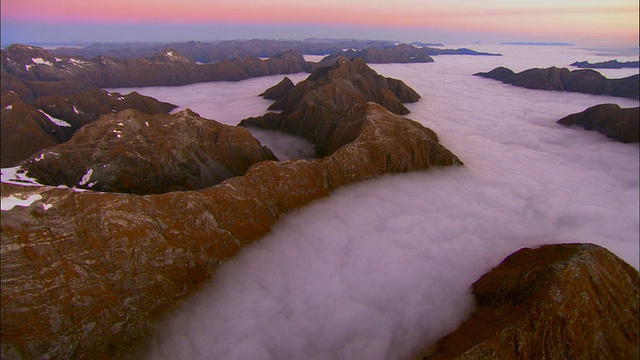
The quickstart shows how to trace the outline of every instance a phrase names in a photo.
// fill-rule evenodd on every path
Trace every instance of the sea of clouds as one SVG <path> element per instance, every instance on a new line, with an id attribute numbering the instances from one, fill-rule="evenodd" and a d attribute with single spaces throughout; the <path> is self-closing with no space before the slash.
<path id="1" fill-rule="evenodd" d="M 517 72 L 533 67 L 566 66 L 575 61 L 604 61 L 615 57 L 596 57 L 596 51 L 571 47 L 472 45 L 475 50 L 503 53 L 503 57 L 439 56 L 430 64 L 383 64 L 371 66 L 382 75 L 402 79 L 422 95 L 420 102 L 408 105 L 411 118 L 437 131 L 442 143 L 460 157 L 466 166 L 436 168 L 428 171 L 389 175 L 340 189 L 329 196 L 283 218 L 269 234 L 220 267 L 213 278 L 160 324 L 146 354 L 152 359 L 408 359 L 455 328 L 475 309 L 469 286 L 508 255 L 521 248 L 553 243 L 586 242 L 602 245 L 639 269 L 639 144 L 619 144 L 598 133 L 556 124 L 558 119 L 600 103 L 616 103 L 624 107 L 638 107 L 637 100 L 581 94 L 522 89 L 471 74 L 504 65 Z M 170 88 L 143 88 L 136 91 L 189 108 L 203 116 L 235 126 L 242 118 L 263 114 L 270 102 L 256 96 L 282 79 L 280 75 L 233 83 L 221 82 Z M 638 69 L 601 70 L 610 79 L 637 74 Z M 289 76 L 295 82 L 305 78 L 307 73 Z M 618 56 L 620 62 L 634 59 Z"/>

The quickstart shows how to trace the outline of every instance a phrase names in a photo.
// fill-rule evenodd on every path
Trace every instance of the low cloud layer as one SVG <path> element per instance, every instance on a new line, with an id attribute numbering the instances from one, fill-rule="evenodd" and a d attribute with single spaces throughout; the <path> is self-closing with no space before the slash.
<path id="1" fill-rule="evenodd" d="M 222 266 L 213 279 L 163 322 L 148 349 L 149 359 L 359 359 L 407 359 L 456 327 L 474 308 L 469 286 L 503 258 L 522 247 L 565 242 L 590 242 L 605 246 L 638 269 L 639 205 L 639 145 L 617 143 L 597 133 L 555 124 L 558 119 L 599 103 L 612 102 L 625 107 L 639 106 L 636 100 L 524 89 L 470 75 L 502 65 L 520 71 L 531 67 L 566 66 L 576 60 L 603 61 L 586 50 L 548 47 L 478 46 L 476 50 L 504 53 L 502 57 L 438 56 L 435 63 L 404 65 L 393 64 L 373 66 L 382 75 L 403 79 L 424 97 L 417 103 L 408 105 L 412 112 L 407 116 L 437 131 L 443 144 L 463 159 L 465 167 L 436 168 L 429 171 L 391 175 L 350 186 L 285 217 L 265 238 L 242 250 L 239 256 Z M 196 94 L 186 91 L 190 87 L 162 89 L 163 95 L 141 88 L 141 93 L 192 108 L 203 116 L 234 124 L 244 117 L 261 114 L 269 103 L 254 96 L 280 80 L 281 76 L 230 83 L 199 84 Z M 627 70 L 606 70 L 608 77 L 623 77 L 634 73 Z M 202 104 L 187 101 L 202 95 Z M 307 75 L 299 74 L 291 78 L 296 82 Z"/>

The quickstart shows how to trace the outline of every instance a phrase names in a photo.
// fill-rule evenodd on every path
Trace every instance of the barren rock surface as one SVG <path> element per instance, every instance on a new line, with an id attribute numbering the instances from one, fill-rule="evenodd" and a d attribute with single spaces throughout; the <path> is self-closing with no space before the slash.
<path id="1" fill-rule="evenodd" d="M 263 161 L 276 159 L 269 149 L 265 148 L 251 135 L 247 129 L 225 125 L 203 118 L 188 110 L 171 115 L 149 115 L 132 109 L 104 116 L 78 130 L 69 141 L 42 151 L 21 165 L 28 175 L 41 183 L 54 186 L 61 185 L 110 192 L 148 194 L 200 189 L 215 185 L 234 176 L 243 175 L 251 165 Z"/>
<path id="2" fill-rule="evenodd" d="M 109 93 L 103 90 L 94 89 L 64 96 L 58 95 L 51 95 L 39 97 L 27 103 L 16 93 L 11 91 L 2 93 L 1 103 L 2 109 L 1 119 L 2 123 L 2 167 L 13 166 L 40 150 L 69 140 L 76 131 L 83 126 L 97 119 L 100 115 L 107 114 L 127 109 L 136 109 L 148 114 L 167 113 L 176 106 L 133 92 L 124 96 L 118 93 Z"/>
<path id="3" fill-rule="evenodd" d="M 290 130 L 311 134 L 317 129 L 324 129 L 315 139 L 323 144 L 325 156 L 316 160 L 263 161 L 253 164 L 244 175 L 228 179 L 218 185 L 192 191 L 180 191 L 143 196 L 47 187 L 31 187 L 2 184 L 2 197 L 29 199 L 29 203 L 2 212 L 2 358 L 72 357 L 117 358 L 134 355 L 155 321 L 208 278 L 220 263 L 232 257 L 241 247 L 262 237 L 285 214 L 348 184 L 388 173 L 428 169 L 433 166 L 460 165 L 461 160 L 440 144 L 434 132 L 420 124 L 390 112 L 386 107 L 401 113 L 407 112 L 389 86 L 410 93 L 400 83 L 377 75 L 360 60 L 338 65 L 312 77 L 302 86 L 312 95 L 296 92 L 295 97 L 306 105 L 299 107 L 288 101 L 284 113 L 291 115 Z M 103 155 L 95 149 L 121 136 L 129 142 L 116 148 L 125 153 L 135 151 L 138 138 L 145 139 L 146 122 L 167 125 L 166 142 L 156 136 L 153 142 L 161 146 L 148 156 L 170 157 L 175 148 L 168 145 L 172 137 L 199 137 L 197 122 L 182 129 L 175 117 L 191 118 L 190 114 L 143 116 L 129 110 L 112 116 L 112 122 L 99 120 L 84 127 L 74 135 L 89 145 L 94 137 L 103 137 L 81 159 L 95 159 Z M 314 111 L 295 112 L 310 105 L 308 99 L 318 99 L 317 108 L 332 117 L 313 117 Z M 262 119 L 273 117 L 275 126 L 281 122 L 281 115 L 270 113 Z M 97 169 L 89 175 L 85 166 L 83 179 L 90 184 Z M 45 153 L 44 158 L 56 158 L 54 154 Z M 385 104 L 371 102 L 369 96 Z M 153 162 L 164 168 L 167 163 Z M 124 123 L 131 116 L 131 126 Z"/>
<path id="4" fill-rule="evenodd" d="M 516 86 L 532 89 L 549 90 L 576 92 L 599 95 L 606 95 L 638 99 L 640 98 L 640 75 L 634 75 L 620 79 L 608 79 L 595 70 L 584 69 L 571 71 L 566 68 L 551 67 L 546 69 L 536 68 L 526 70 L 519 73 L 515 73 L 510 69 L 502 67 L 498 67 L 488 72 L 482 72 L 474 74 L 475 75 L 493 79 Z"/>
<path id="5" fill-rule="evenodd" d="M 568 115 L 557 122 L 568 127 L 573 125 L 580 126 L 588 130 L 597 131 L 612 139 L 625 143 L 640 142 L 640 108 L 621 108 L 616 104 L 601 104 L 589 108 L 579 113 Z"/>
<path id="6" fill-rule="evenodd" d="M 472 287 L 479 308 L 457 331 L 445 337 L 425 359 L 635 359 L 639 357 L 639 274 L 634 268 L 604 248 L 591 244 L 546 245 L 536 249 L 522 249 L 506 258 L 501 264 L 479 279 Z"/>

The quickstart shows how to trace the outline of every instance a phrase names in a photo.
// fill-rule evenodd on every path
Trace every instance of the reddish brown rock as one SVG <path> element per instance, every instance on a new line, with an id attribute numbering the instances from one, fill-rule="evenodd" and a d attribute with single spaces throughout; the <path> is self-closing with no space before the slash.
<path id="1" fill-rule="evenodd" d="M 61 55 L 55 56 L 43 48 L 14 44 L 2 51 L 2 71 L 7 73 L 25 82 L 43 82 L 52 86 L 66 82 L 67 85 L 78 84 L 89 84 L 94 87 L 104 88 L 150 86 L 172 86 L 211 81 L 236 81 L 259 76 L 304 72 L 307 66 L 303 56 L 291 50 L 271 57 L 267 60 L 252 58 L 229 60 L 208 64 L 199 64 L 182 55 L 177 50 L 167 49 L 147 59 L 140 58 L 132 59 L 116 59 L 103 56 L 97 56 L 91 59 Z M 49 91 L 46 95 L 62 93 L 55 91 Z"/>
<path id="2" fill-rule="evenodd" d="M 0 157 L 0 166 L 4 168 L 17 165 L 19 162 L 43 148 L 55 145 L 63 141 L 64 135 L 55 124 L 49 121 L 47 117 L 36 109 L 20 100 L 16 94 L 11 92 L 4 92 L 1 98 L 0 122 L 1 126 L 0 133 L 1 138 L 0 143 L 1 148 Z"/>
<path id="3" fill-rule="evenodd" d="M 98 88 L 90 83 L 81 81 L 70 80 L 54 81 L 24 81 L 4 71 L 1 71 L 2 81 L 1 93 L 9 91 L 16 93 L 22 100 L 28 103 L 39 97 L 46 96 L 57 95 L 64 96 L 70 94 L 91 90 L 97 90 Z"/>
<path id="4" fill-rule="evenodd" d="M 9 358 L 17 354 L 26 358 L 63 357 L 121 358 L 136 351 L 156 320 L 209 277 L 219 263 L 233 256 L 239 249 L 266 234 L 274 223 L 288 212 L 327 195 L 338 187 L 385 173 L 418 170 L 440 165 L 462 164 L 459 159 L 438 143 L 433 132 L 374 103 L 365 103 L 350 108 L 340 130 L 331 137 L 332 154 L 322 159 L 281 162 L 265 161 L 252 165 L 245 175 L 231 178 L 218 185 L 200 190 L 140 196 L 44 187 L 25 187 L 2 184 L 2 196 L 26 198 L 34 194 L 41 197 L 29 206 L 16 208 L 1 213 L 2 279 L 2 358 Z"/>
<path id="5" fill-rule="evenodd" d="M 11 92 L 2 93 L 2 167 L 13 166 L 40 150 L 67 141 L 81 127 L 95 120 L 102 114 L 108 114 L 127 109 L 136 109 L 148 114 L 167 113 L 176 106 L 158 101 L 150 97 L 143 96 L 135 92 L 125 95 L 95 89 L 88 91 L 71 94 L 66 96 L 54 95 L 40 97 L 34 100 L 29 104 L 24 103 L 15 93 Z"/>
<path id="6" fill-rule="evenodd" d="M 134 109 L 147 114 L 165 114 L 176 108 L 176 105 L 162 102 L 150 97 L 141 95 L 135 91 L 125 95 L 115 92 L 110 92 L 96 89 L 77 93 L 70 94 L 66 96 L 55 95 L 39 97 L 30 104 L 52 116 L 63 120 L 72 125 L 73 132 L 86 124 L 96 120 L 101 115 L 117 112 L 128 109 Z"/>
<path id="7" fill-rule="evenodd" d="M 586 69 L 570 71 L 566 68 L 561 68 L 553 67 L 544 69 L 536 68 L 526 70 L 519 73 L 515 73 L 511 70 L 503 67 L 499 67 L 488 72 L 482 72 L 474 74 L 475 75 L 493 79 L 516 86 L 532 89 L 563 91 L 576 92 L 599 95 L 606 95 L 638 99 L 640 98 L 640 75 L 635 75 L 620 79 L 608 79 L 595 70 Z"/>
<path id="8" fill-rule="evenodd" d="M 284 97 L 295 85 L 288 77 L 284 77 L 282 81 L 270 88 L 269 88 L 259 95 L 266 99 L 274 100 L 278 100 Z"/>
<path id="9" fill-rule="evenodd" d="M 311 70 L 315 70 L 320 66 L 326 66 L 334 64 L 337 59 L 342 58 L 352 59 L 359 58 L 363 60 L 367 63 L 427 63 L 434 62 L 432 56 L 443 55 L 471 55 L 494 56 L 502 56 L 499 54 L 495 54 L 475 51 L 467 48 L 455 49 L 449 49 L 437 48 L 426 46 L 415 46 L 412 44 L 397 44 L 393 46 L 380 48 L 370 48 L 359 50 L 350 49 L 345 51 L 341 50 L 334 52 L 320 61 L 319 63 L 311 66 Z"/>
<path id="10" fill-rule="evenodd" d="M 388 173 L 427 169 L 433 166 L 463 164 L 458 158 L 439 143 L 434 131 L 394 113 L 407 113 L 395 92 L 410 94 L 400 83 L 378 75 L 358 59 L 321 70 L 299 84 L 284 97 L 282 114 L 270 114 L 251 120 L 262 125 L 307 134 L 323 146 L 326 156 L 320 159 L 281 162 L 263 161 L 252 165 L 244 175 L 228 179 L 218 185 L 198 190 L 140 196 L 44 187 L 22 187 L 2 184 L 2 195 L 36 200 L 29 205 L 2 212 L 2 356 L 7 357 L 17 354 L 26 357 L 100 357 L 117 358 L 134 353 L 150 330 L 151 324 L 209 277 L 219 263 L 231 257 L 243 246 L 260 238 L 285 214 L 348 184 Z M 92 139 L 94 131 L 103 141 L 92 141 L 97 148 L 119 136 L 136 142 L 135 128 L 111 123 L 101 131 L 86 130 L 98 120 L 77 132 L 74 137 Z M 169 157 L 176 152 L 168 139 L 156 139 L 158 156 Z M 187 128 L 172 133 L 175 138 L 192 133 Z M 135 150 L 134 142 L 120 148 L 122 153 Z M 155 115 L 147 118 L 169 119 L 174 117 Z M 95 148 L 87 158 L 99 158 Z M 86 182 L 95 181 L 86 171 Z"/>
<path id="11" fill-rule="evenodd" d="M 172 115 L 149 115 L 129 108 L 116 114 L 105 115 L 78 130 L 70 140 L 57 146 L 46 149 L 21 165 L 28 175 L 43 184 L 56 186 L 61 185 L 110 192 L 142 194 L 161 193 L 180 190 L 194 190 L 212 186 L 234 176 L 243 175 L 252 164 L 263 161 L 276 159 L 269 149 L 263 147 L 246 129 L 223 125 L 211 120 L 207 120 L 188 110 Z"/>
<path id="12" fill-rule="evenodd" d="M 639 355 L 639 276 L 638 271 L 604 248 L 590 244 L 544 245 L 536 249 L 523 249 L 507 257 L 501 264 L 479 279 L 472 287 L 479 308 L 458 330 L 441 340 L 430 355 L 424 358 L 432 360 L 443 359 L 637 359 Z"/>
<path id="13" fill-rule="evenodd" d="M 558 123 L 566 126 L 570 126 L 574 125 L 583 127 L 587 130 L 597 131 L 612 139 L 625 143 L 640 142 L 640 107 L 622 109 L 618 104 L 601 104 L 589 108 L 582 112 L 569 115 L 559 120 Z"/>
<path id="14" fill-rule="evenodd" d="M 3 71 L 4 72 L 0 72 L 1 79 L 0 94 L 4 94 L 8 92 L 12 92 L 17 95 L 17 97 L 27 102 L 30 102 L 37 97 L 32 90 L 21 80 L 14 76 L 7 73 Z"/>
<path id="15" fill-rule="evenodd" d="M 329 145 L 327 141 L 340 122 L 347 110 L 355 104 L 363 104 L 370 101 L 378 103 L 393 113 L 402 115 L 410 112 L 401 102 L 416 102 L 421 97 L 415 91 L 399 80 L 384 77 L 378 74 L 361 59 L 347 60 L 341 59 L 332 66 L 322 67 L 315 71 L 305 80 L 300 82 L 281 99 L 270 105 L 269 110 L 283 110 L 279 115 L 270 115 L 264 118 L 252 118 L 240 123 L 241 126 L 255 126 L 278 130 L 300 136 L 316 144 L 317 153 L 319 157 L 330 154 L 327 149 Z"/>

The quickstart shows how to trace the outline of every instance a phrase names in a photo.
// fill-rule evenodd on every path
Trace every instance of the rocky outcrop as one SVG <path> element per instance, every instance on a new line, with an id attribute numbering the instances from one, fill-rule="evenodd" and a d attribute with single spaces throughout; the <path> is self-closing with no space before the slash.
<path id="1" fill-rule="evenodd" d="M 53 146 L 63 141 L 64 135 L 59 126 L 52 122 L 42 113 L 35 108 L 23 102 L 15 93 L 9 92 L 4 92 L 1 97 L 0 124 L 0 145 L 1 149 L 0 154 L 0 166 L 3 168 L 13 166 L 39 150 L 46 147 Z"/>
<path id="2" fill-rule="evenodd" d="M 582 112 L 568 115 L 557 122 L 568 127 L 573 125 L 580 126 L 588 130 L 597 131 L 612 139 L 625 143 L 640 142 L 640 107 L 622 109 L 618 104 L 601 104 L 589 108 Z"/>
<path id="3" fill-rule="evenodd" d="M 493 79 L 516 86 L 532 89 L 550 90 L 576 92 L 599 95 L 605 95 L 623 97 L 635 99 L 640 99 L 640 75 L 635 75 L 620 79 L 608 79 L 596 71 L 587 69 L 571 71 L 565 68 L 561 68 L 553 67 L 544 69 L 536 68 L 526 70 L 519 73 L 515 73 L 509 68 L 499 67 L 489 72 L 482 72 L 474 74 L 475 75 Z"/>
<path id="4" fill-rule="evenodd" d="M 101 87 L 172 86 L 211 81 L 236 81 L 259 76 L 303 72 L 307 66 L 302 56 L 296 52 L 288 51 L 273 56 L 266 60 L 251 58 L 227 60 L 209 64 L 198 64 L 172 49 L 168 49 L 147 59 L 140 58 L 123 60 L 100 56 L 90 59 L 58 55 L 54 55 L 42 48 L 22 45 L 12 45 L 2 51 L 2 71 L 26 82 L 42 81 L 51 84 L 64 81 L 72 83 L 90 84 L 95 87 Z"/>
<path id="5" fill-rule="evenodd" d="M 260 238 L 286 213 L 326 196 L 339 187 L 388 173 L 427 169 L 433 166 L 463 164 L 458 158 L 438 142 L 434 132 L 418 123 L 392 113 L 379 104 L 367 101 L 361 90 L 367 82 L 359 77 L 337 77 L 350 74 L 349 69 L 359 68 L 366 79 L 369 71 L 361 60 L 341 64 L 310 77 L 305 85 L 311 94 L 323 83 L 333 90 L 331 99 L 309 95 L 320 101 L 316 106 L 339 105 L 341 120 L 332 125 L 332 131 L 323 131 L 326 156 L 319 159 L 281 162 L 264 160 L 251 166 L 244 175 L 231 178 L 217 185 L 194 191 L 174 192 L 141 196 L 47 187 L 30 187 L 2 184 L 2 196 L 29 199 L 30 203 L 1 212 L 2 320 L 2 358 L 27 357 L 120 358 L 134 354 L 148 334 L 154 321 L 193 291 L 214 272 L 217 265 L 233 256 L 243 246 Z M 370 94 L 394 94 L 389 90 L 370 90 Z M 388 84 L 384 77 L 372 77 L 382 85 Z M 286 102 L 285 109 L 299 109 L 294 104 Z M 171 150 L 163 147 L 160 152 L 165 157 Z M 295 92 L 302 102 L 309 98 Z M 305 124 L 304 117 L 299 117 L 301 127 Z M 294 88 L 285 98 L 292 99 Z M 339 113 L 324 109 L 327 114 Z M 353 99 L 363 100 L 354 104 Z"/>
<path id="6" fill-rule="evenodd" d="M 97 43 L 82 47 L 62 47 L 51 51 L 56 55 L 61 55 L 90 58 L 102 55 L 107 57 L 124 59 L 149 58 L 167 48 L 174 49 L 192 60 L 203 63 L 208 63 L 239 58 L 261 58 L 270 57 L 291 50 L 304 54 L 310 54 L 321 55 L 333 53 L 342 49 L 363 49 L 374 48 L 378 49 L 395 46 L 392 41 L 348 39 L 323 39 L 311 38 L 300 41 L 291 40 L 256 39 L 246 40 L 224 40 L 207 42 L 199 41 L 194 41 L 171 43 L 146 43 L 142 42 L 130 43 Z"/>
<path id="7" fill-rule="evenodd" d="M 64 81 L 24 81 L 2 70 L 1 75 L 2 79 L 1 94 L 10 91 L 15 93 L 24 101 L 28 103 L 39 97 L 44 96 L 56 95 L 65 96 L 69 94 L 91 90 L 99 89 L 93 84 L 86 82 L 72 80 Z"/>
<path id="8" fill-rule="evenodd" d="M 102 114 L 108 114 L 127 109 L 136 109 L 148 114 L 167 113 L 176 107 L 174 105 L 158 101 L 150 97 L 143 96 L 135 92 L 125 95 L 96 89 L 72 94 L 65 96 L 55 95 L 45 96 L 32 100 L 30 104 L 23 102 L 19 96 L 13 92 L 7 92 L 2 94 L 2 154 L 1 158 L 3 167 L 13 166 L 40 150 L 69 140 L 76 131 L 83 126 L 95 120 Z"/>
<path id="9" fill-rule="evenodd" d="M 269 88 L 259 95 L 266 99 L 274 100 L 278 100 L 284 97 L 295 85 L 288 77 L 284 77 L 282 81 L 270 88 Z"/>
<path id="10" fill-rule="evenodd" d="M 350 59 L 359 58 L 363 59 L 367 63 L 426 63 L 434 61 L 424 48 L 416 47 L 412 45 L 400 44 L 391 48 L 379 49 L 354 50 L 340 51 L 332 54 L 323 60 L 322 63 L 326 64 L 330 61 L 335 62 L 335 59 L 343 57 Z"/>
<path id="11" fill-rule="evenodd" d="M 57 186 L 61 185 L 98 191 L 139 194 L 149 194 L 200 189 L 215 185 L 231 177 L 243 175 L 251 165 L 263 161 L 276 159 L 269 149 L 263 147 L 246 129 L 224 125 L 211 120 L 207 120 L 188 110 L 171 115 L 150 115 L 134 110 L 127 110 L 114 114 L 106 115 L 78 130 L 69 141 L 36 154 L 20 166 L 32 178 L 43 184 Z"/>
<path id="12" fill-rule="evenodd" d="M 441 49 L 424 46 L 416 46 L 408 44 L 399 44 L 392 47 L 384 48 L 380 49 L 372 48 L 361 50 L 350 49 L 337 51 L 326 57 L 319 63 L 310 68 L 314 70 L 321 66 L 328 66 L 333 64 L 340 58 L 352 59 L 359 58 L 363 60 L 367 63 L 429 63 L 434 61 L 432 56 L 443 55 L 473 55 L 496 56 L 501 56 L 500 54 L 496 54 L 480 52 L 465 48 L 457 49 Z"/>
<path id="13" fill-rule="evenodd" d="M 610 69 L 633 68 L 640 68 L 640 61 L 634 61 L 620 62 L 617 60 L 610 60 L 608 61 L 592 63 L 585 61 L 576 61 L 570 65 L 580 68 L 598 68 Z"/>
<path id="14" fill-rule="evenodd" d="M 477 310 L 460 328 L 440 341 L 426 359 L 432 360 L 447 359 L 637 359 L 639 355 L 639 277 L 638 271 L 604 248 L 590 244 L 564 244 L 543 246 L 536 249 L 522 249 L 506 258 L 501 264 L 479 279 L 473 286 L 473 292 L 477 302 Z"/>
<path id="15" fill-rule="evenodd" d="M 300 136 L 316 144 L 317 156 L 321 157 L 330 153 L 327 149 L 329 145 L 328 140 L 340 122 L 347 110 L 354 104 L 363 104 L 369 101 L 376 102 L 395 114 L 405 115 L 410 111 L 401 103 L 417 101 L 420 97 L 415 91 L 399 80 L 387 78 L 378 74 L 366 65 L 362 59 L 349 60 L 341 59 L 332 66 L 322 67 L 313 72 L 306 80 L 300 82 L 281 99 L 270 105 L 269 110 L 282 110 L 281 114 L 270 114 L 260 117 L 246 119 L 241 122 L 240 126 L 254 126 L 269 129 L 273 129 Z"/>

